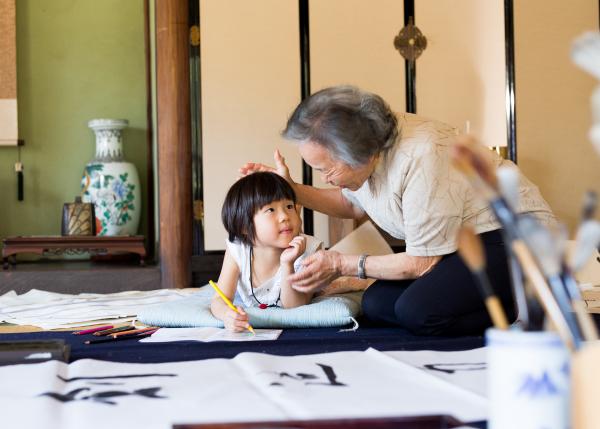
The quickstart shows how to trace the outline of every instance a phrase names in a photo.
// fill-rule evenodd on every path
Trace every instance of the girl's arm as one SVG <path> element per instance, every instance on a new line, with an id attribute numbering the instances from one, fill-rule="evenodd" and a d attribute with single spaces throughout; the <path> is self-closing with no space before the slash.
<path id="1" fill-rule="evenodd" d="M 289 278 L 295 272 L 294 267 L 294 261 L 306 251 L 306 236 L 296 236 L 290 244 L 291 247 L 285 250 L 282 254 L 280 260 L 282 273 L 281 286 L 281 303 L 283 308 L 292 308 L 308 304 L 312 299 L 314 294 L 313 291 L 307 292 L 302 292 L 294 289 L 291 285 Z"/>
<path id="2" fill-rule="evenodd" d="M 233 310 L 220 298 L 218 294 L 215 294 L 211 302 L 211 311 L 214 316 L 224 322 L 225 328 L 237 332 L 245 331 L 248 326 L 248 315 L 238 306 L 239 314 Z M 227 298 L 233 302 L 239 276 L 239 269 L 232 256 L 230 255 L 229 250 L 226 250 L 222 267 L 218 282 L 218 286 Z"/>

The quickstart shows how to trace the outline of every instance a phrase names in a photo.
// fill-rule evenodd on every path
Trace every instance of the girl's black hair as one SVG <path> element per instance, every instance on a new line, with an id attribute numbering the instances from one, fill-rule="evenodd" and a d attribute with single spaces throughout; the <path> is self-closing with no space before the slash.
<path id="1" fill-rule="evenodd" d="M 251 247 L 255 241 L 255 229 L 253 221 L 253 217 L 260 208 L 275 201 L 290 200 L 296 203 L 296 196 L 294 190 L 287 181 L 277 174 L 269 172 L 256 172 L 240 179 L 231 186 L 225 198 L 222 208 L 221 215 L 222 221 L 227 232 L 229 241 L 239 241 Z"/>

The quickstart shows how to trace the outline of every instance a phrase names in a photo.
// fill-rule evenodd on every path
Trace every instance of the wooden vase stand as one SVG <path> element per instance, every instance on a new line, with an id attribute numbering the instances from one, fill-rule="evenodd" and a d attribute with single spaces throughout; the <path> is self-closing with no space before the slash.
<path id="1" fill-rule="evenodd" d="M 105 256 L 131 253 L 139 255 L 140 265 L 145 266 L 146 250 L 144 244 L 144 236 L 28 236 L 19 236 L 4 239 L 2 252 L 3 268 L 8 269 L 10 265 L 16 266 L 16 255 L 25 253 L 45 256 L 82 254 L 88 253 L 94 256 Z"/>

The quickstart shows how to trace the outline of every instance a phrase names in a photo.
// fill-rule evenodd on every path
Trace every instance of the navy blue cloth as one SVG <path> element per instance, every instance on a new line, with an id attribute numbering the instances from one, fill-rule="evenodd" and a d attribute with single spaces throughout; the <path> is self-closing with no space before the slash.
<path id="1" fill-rule="evenodd" d="M 429 350 L 452 351 L 473 349 L 484 345 L 483 337 L 471 337 L 455 338 L 414 336 L 402 329 L 394 327 L 382 328 L 370 327 L 368 321 L 362 321 L 361 328 L 352 332 L 339 332 L 338 328 L 286 329 L 276 341 L 245 342 L 216 342 L 206 343 L 189 341 L 165 343 L 140 343 L 136 340 L 129 340 L 89 345 L 83 344 L 87 340 L 99 338 L 92 335 L 74 335 L 70 332 L 40 332 L 17 334 L 0 334 L 0 341 L 52 339 L 64 339 L 71 347 L 70 362 L 86 358 L 117 362 L 142 363 L 156 363 L 199 360 L 213 358 L 232 358 L 242 352 L 255 352 L 286 356 L 344 351 L 361 351 L 371 347 L 381 351 L 400 350 Z M 469 423 L 469 427 L 486 429 L 486 422 Z"/>
<path id="2" fill-rule="evenodd" d="M 415 280 L 389 281 L 378 280 L 366 290 L 362 300 L 363 312 L 367 318 L 381 325 L 393 325 L 401 327 L 416 335 L 433 335 L 456 336 L 482 335 L 492 324 L 474 277 L 457 252 L 443 256 L 430 272 Z M 515 308 L 512 293 L 508 259 L 501 230 L 480 234 L 486 254 L 486 271 L 493 288 L 500 299 L 510 323 L 515 319 Z"/>
<path id="3" fill-rule="evenodd" d="M 153 363 L 198 360 L 213 358 L 231 358 L 242 352 L 255 352 L 286 356 L 344 351 L 361 351 L 371 347 L 381 351 L 398 350 L 433 350 L 448 351 L 465 350 L 484 346 L 483 337 L 446 338 L 414 336 L 399 328 L 374 328 L 362 327 L 352 332 L 339 332 L 338 328 L 304 329 L 286 329 L 276 341 L 239 342 L 216 342 L 206 343 L 198 342 L 140 343 L 136 340 L 129 340 L 89 345 L 84 344 L 85 340 L 98 338 L 91 335 L 74 335 L 69 332 L 40 332 L 21 334 L 0 334 L 0 341 L 50 339 L 63 339 L 71 345 L 70 362 L 80 359 L 88 358 L 118 362 Z"/>

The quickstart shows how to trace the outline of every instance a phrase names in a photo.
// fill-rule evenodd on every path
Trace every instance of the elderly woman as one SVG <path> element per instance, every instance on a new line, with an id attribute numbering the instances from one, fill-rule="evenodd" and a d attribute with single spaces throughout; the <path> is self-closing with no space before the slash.
<path id="1" fill-rule="evenodd" d="M 363 298 L 363 310 L 367 318 L 377 322 L 396 325 L 420 335 L 480 335 L 491 322 L 472 276 L 457 253 L 457 234 L 462 225 L 471 225 L 483 242 L 486 253 L 488 275 L 510 318 L 515 319 L 506 253 L 500 227 L 485 201 L 479 199 L 463 176 L 451 166 L 449 151 L 457 130 L 448 125 L 409 114 L 394 114 L 381 97 L 350 86 L 341 86 L 321 90 L 303 101 L 292 114 L 283 133 L 284 137 L 296 143 L 303 160 L 321 174 L 322 179 L 335 188 L 321 189 L 293 182 L 282 155 L 275 151 L 275 168 L 249 162 L 239 170 L 243 174 L 259 170 L 272 170 L 286 178 L 295 190 L 300 204 L 334 217 L 360 219 L 367 215 L 381 228 L 394 237 L 405 240 L 406 252 L 383 256 L 343 255 L 333 251 L 321 251 L 306 259 L 302 270 L 291 277 L 290 282 L 299 290 L 317 290 L 341 275 L 378 279 L 366 291 Z M 521 175 L 519 212 L 530 212 L 545 224 L 555 219 L 549 207 L 533 184 Z M 498 157 L 497 164 L 504 162 Z"/>

